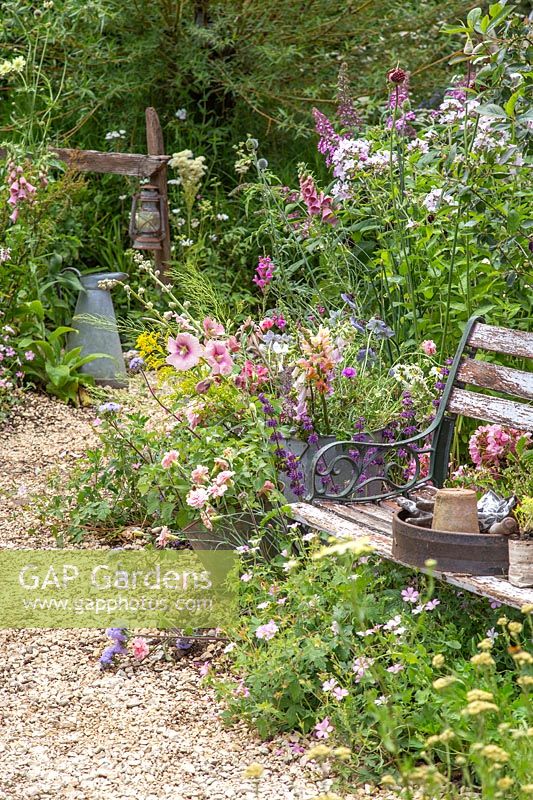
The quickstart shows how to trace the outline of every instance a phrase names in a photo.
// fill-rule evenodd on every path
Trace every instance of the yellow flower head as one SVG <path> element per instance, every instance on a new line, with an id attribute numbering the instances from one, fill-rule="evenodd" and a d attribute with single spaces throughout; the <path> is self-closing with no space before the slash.
<path id="1" fill-rule="evenodd" d="M 533 676 L 527 675 L 518 678 L 517 681 L 518 685 L 519 685 L 523 688 L 533 687 Z"/>
<path id="2" fill-rule="evenodd" d="M 331 748 L 323 744 L 318 744 L 309 750 L 306 755 L 308 760 L 320 760 L 328 757 L 332 753 Z"/>
<path id="3" fill-rule="evenodd" d="M 476 700 L 469 703 L 466 707 L 461 713 L 466 716 L 474 716 L 485 712 L 492 711 L 498 711 L 498 706 L 494 703 L 482 700 Z"/>
<path id="4" fill-rule="evenodd" d="M 246 767 L 243 773 L 243 778 L 250 778 L 259 779 L 263 775 L 264 771 L 264 767 L 260 764 L 255 762 Z"/>
<path id="5" fill-rule="evenodd" d="M 524 794 L 533 795 L 533 783 L 529 783 L 531 784 L 525 784 L 521 786 L 521 790 Z"/>
<path id="6" fill-rule="evenodd" d="M 509 754 L 504 750 L 498 746 L 493 744 L 489 744 L 484 746 L 481 750 L 481 754 L 491 761 L 498 763 L 506 763 L 509 759 Z"/>
<path id="7" fill-rule="evenodd" d="M 478 689 L 474 689 L 467 692 L 466 698 L 469 703 L 478 700 L 489 701 L 493 701 L 493 694 L 490 692 Z"/>
<path id="8" fill-rule="evenodd" d="M 508 623 L 508 618 L 504 615 L 499 618 L 498 617 L 497 624 L 500 626 L 506 626 Z"/>
<path id="9" fill-rule="evenodd" d="M 432 666 L 436 668 L 440 668 L 444 666 L 445 660 L 445 659 L 443 654 L 437 654 L 433 657 L 432 662 Z"/>
<path id="10" fill-rule="evenodd" d="M 350 748 L 341 746 L 334 749 L 333 753 L 335 757 L 339 758 L 341 760 L 345 760 L 349 758 L 352 752 Z"/>
<path id="11" fill-rule="evenodd" d="M 533 603 L 526 603 L 520 609 L 522 613 L 527 614 L 531 614 L 533 611 Z"/>
<path id="12" fill-rule="evenodd" d="M 511 787 L 514 783 L 513 779 L 507 776 L 500 778 L 497 782 L 497 786 L 499 789 L 506 790 Z"/>
<path id="13" fill-rule="evenodd" d="M 495 665 L 495 662 L 488 652 L 481 652 L 481 653 L 474 655 L 470 660 L 473 665 L 482 667 L 487 666 L 491 666 Z"/>
<path id="14" fill-rule="evenodd" d="M 458 680 L 453 676 L 444 676 L 433 681 L 433 688 L 440 691 L 448 687 Z"/>
<path id="15" fill-rule="evenodd" d="M 513 658 L 516 663 L 520 666 L 528 666 L 533 664 L 533 656 L 529 652 L 525 651 L 520 651 L 517 653 L 513 654 Z"/>
<path id="16" fill-rule="evenodd" d="M 522 623 L 516 621 L 512 621 L 508 623 L 508 629 L 512 635 L 517 635 L 522 631 L 523 627 Z"/>
<path id="17" fill-rule="evenodd" d="M 489 638 L 485 638 L 477 644 L 478 649 L 482 650 L 483 651 L 488 651 L 492 649 L 493 645 L 493 641 Z"/>

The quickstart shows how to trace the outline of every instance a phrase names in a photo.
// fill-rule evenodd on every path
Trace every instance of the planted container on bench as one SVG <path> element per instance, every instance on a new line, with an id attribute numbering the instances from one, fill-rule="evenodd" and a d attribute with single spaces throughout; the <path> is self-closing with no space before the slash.
<path id="1" fill-rule="evenodd" d="M 401 509 L 393 518 L 393 537 L 392 554 L 395 559 L 409 565 L 422 568 L 428 559 L 437 561 L 436 571 L 459 573 L 477 576 L 494 576 L 505 577 L 509 568 L 509 547 L 507 538 L 499 534 L 457 532 L 424 528 L 406 521 L 410 512 Z"/>

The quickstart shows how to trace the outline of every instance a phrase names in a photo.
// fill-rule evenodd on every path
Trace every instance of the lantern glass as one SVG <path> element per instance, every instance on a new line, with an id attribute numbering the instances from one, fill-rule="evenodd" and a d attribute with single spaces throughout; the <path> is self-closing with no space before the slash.
<path id="1" fill-rule="evenodd" d="M 161 225 L 161 217 L 157 192 L 152 190 L 144 190 L 141 194 L 140 200 L 137 206 L 135 218 L 135 227 L 138 234 L 156 234 L 160 233 Z M 150 194 L 154 197 L 145 196 Z"/>

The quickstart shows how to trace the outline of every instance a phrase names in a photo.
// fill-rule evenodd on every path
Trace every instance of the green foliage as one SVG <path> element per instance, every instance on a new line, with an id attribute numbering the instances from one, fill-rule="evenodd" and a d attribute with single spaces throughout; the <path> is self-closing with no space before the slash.
<path id="1" fill-rule="evenodd" d="M 451 775 L 461 775 L 460 785 L 480 785 L 484 797 L 497 797 L 497 781 L 506 775 L 516 781 L 510 796 L 519 796 L 521 784 L 527 783 L 532 715 L 528 694 L 533 680 L 533 660 L 528 641 L 531 630 L 531 607 L 521 622 L 487 609 L 488 601 L 458 594 L 445 586 L 435 587 L 431 578 L 416 575 L 367 555 L 361 542 L 342 542 L 325 549 L 320 547 L 322 537 L 316 533 L 302 536 L 294 525 L 291 536 L 283 542 L 286 551 L 267 566 L 254 554 L 244 555 L 241 571 L 247 580 L 235 578 L 243 613 L 231 632 L 233 678 L 221 678 L 215 682 L 228 705 L 227 718 L 245 718 L 266 738 L 280 731 L 298 730 L 319 737 L 327 719 L 325 759 L 338 744 L 350 748 L 348 776 L 356 768 L 359 778 L 375 778 L 394 767 L 397 772 L 392 782 L 404 787 L 436 781 L 454 797 Z M 494 766 L 489 745 L 504 749 L 500 768 Z M 494 705 L 484 710 L 475 702 L 478 697 Z"/>

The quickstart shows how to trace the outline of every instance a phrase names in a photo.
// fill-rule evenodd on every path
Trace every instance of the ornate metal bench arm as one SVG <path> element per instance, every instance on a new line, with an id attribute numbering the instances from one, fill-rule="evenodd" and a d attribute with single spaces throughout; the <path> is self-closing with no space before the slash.
<path id="1" fill-rule="evenodd" d="M 414 437 L 394 442 L 381 442 L 376 435 L 365 441 L 350 440 L 333 442 L 322 447 L 313 458 L 306 500 L 325 499 L 346 502 L 366 502 L 406 493 L 432 479 L 428 469 L 424 471 L 421 456 L 432 458 L 434 448 L 432 435 L 440 424 L 440 419 L 436 418 L 426 430 Z"/>

